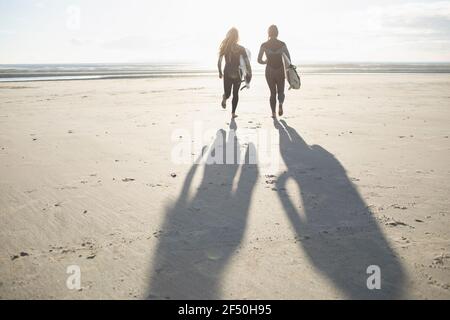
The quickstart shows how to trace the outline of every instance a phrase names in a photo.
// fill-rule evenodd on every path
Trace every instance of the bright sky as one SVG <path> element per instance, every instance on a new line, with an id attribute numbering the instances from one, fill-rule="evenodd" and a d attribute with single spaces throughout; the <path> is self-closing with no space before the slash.
<path id="1" fill-rule="evenodd" d="M 0 0 L 0 63 L 139 62 L 200 62 L 206 64 L 215 63 L 219 44 L 228 29 L 234 25 L 240 30 L 241 44 L 248 48 L 256 55 L 261 43 L 266 40 L 266 29 L 271 24 L 277 24 L 280 30 L 280 39 L 287 43 L 295 62 L 386 61 L 417 62 L 450 61 L 450 1 L 418 0 L 259 0 L 230 0 L 224 1 L 202 0 Z"/>

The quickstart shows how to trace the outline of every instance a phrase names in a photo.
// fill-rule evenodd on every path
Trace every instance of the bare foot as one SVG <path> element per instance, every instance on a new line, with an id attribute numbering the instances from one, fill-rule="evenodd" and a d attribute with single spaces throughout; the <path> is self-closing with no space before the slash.
<path id="1" fill-rule="evenodd" d="M 283 105 L 280 104 L 279 109 L 279 115 L 280 117 L 283 116 L 284 113 L 283 109 Z"/>

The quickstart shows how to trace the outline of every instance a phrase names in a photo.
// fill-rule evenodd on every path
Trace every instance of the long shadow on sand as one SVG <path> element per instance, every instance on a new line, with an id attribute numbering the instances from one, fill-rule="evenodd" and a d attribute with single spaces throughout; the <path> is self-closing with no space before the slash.
<path id="1" fill-rule="evenodd" d="M 290 222 L 298 237 L 301 249 L 305 252 L 313 266 L 337 288 L 349 298 L 358 299 L 383 299 L 400 298 L 404 275 L 403 268 L 364 201 L 347 175 L 345 169 L 331 153 L 317 145 L 308 145 L 294 129 L 288 126 L 286 122 L 275 121 L 275 127 L 279 130 L 280 140 L 280 152 L 288 170 L 278 178 L 277 187 L 279 197 Z M 379 266 L 381 271 L 381 290 L 368 290 L 367 285 L 367 268 L 372 265 Z M 290 180 L 294 181 L 300 191 L 301 203 L 295 204 L 286 191 Z"/>
<path id="2" fill-rule="evenodd" d="M 222 299 L 221 283 L 226 267 L 241 242 L 247 223 L 247 219 L 253 191 L 259 173 L 257 165 L 248 164 L 249 154 L 254 153 L 254 146 L 250 143 L 246 149 L 245 161 L 241 161 L 239 140 L 236 135 L 236 126 L 233 121 L 228 136 L 224 130 L 218 130 L 216 139 L 207 155 L 207 162 L 204 166 L 203 176 L 199 187 L 192 191 L 192 181 L 200 165 L 194 164 L 189 171 L 185 179 L 181 193 L 174 205 L 168 208 L 162 228 L 163 232 L 154 256 L 148 295 L 148 299 Z"/>

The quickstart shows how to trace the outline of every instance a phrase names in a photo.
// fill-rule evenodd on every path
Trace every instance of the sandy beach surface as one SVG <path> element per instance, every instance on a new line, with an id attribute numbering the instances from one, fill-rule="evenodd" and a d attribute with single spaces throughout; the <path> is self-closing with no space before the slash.
<path id="1" fill-rule="evenodd" d="M 251 90 L 242 92 L 236 123 L 230 122 L 230 113 L 220 108 L 222 86 L 219 78 L 208 76 L 176 78 L 1 83 L 0 93 L 0 299 L 346 299 L 350 298 L 373 299 L 419 299 L 450 298 L 450 107 L 450 77 L 445 74 L 310 74 L 304 76 L 302 90 L 288 92 L 283 120 L 275 124 L 270 117 L 266 84 L 262 76 L 255 77 Z M 203 145 L 208 146 L 222 136 L 245 154 L 267 145 L 272 162 L 205 165 L 174 161 L 174 150 L 185 142 L 194 145 L 187 158 L 198 158 Z M 71 265 L 81 270 L 81 289 L 68 289 L 67 282 Z M 381 289 L 368 290 L 367 283 L 372 265 L 380 268 Z M 247 139 L 257 132 L 275 139 Z M 217 154 L 207 147 L 205 155 L 211 157 Z"/>

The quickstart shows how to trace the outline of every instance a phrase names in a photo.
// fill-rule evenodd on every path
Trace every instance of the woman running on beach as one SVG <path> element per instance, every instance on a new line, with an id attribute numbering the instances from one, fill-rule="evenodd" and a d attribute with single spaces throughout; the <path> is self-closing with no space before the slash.
<path id="1" fill-rule="evenodd" d="M 233 92 L 232 107 L 232 118 L 237 118 L 236 111 L 239 99 L 239 91 L 241 86 L 242 78 L 240 67 L 240 57 L 243 56 L 248 72 L 248 77 L 251 77 L 251 65 L 245 49 L 242 46 L 238 45 L 239 35 L 237 28 L 233 28 L 228 31 L 225 39 L 221 43 L 220 47 L 218 65 L 220 79 L 223 78 L 224 84 L 224 93 L 222 102 L 222 106 L 225 110 L 227 99 L 231 97 L 231 92 Z M 222 62 L 224 57 L 225 59 L 225 66 L 223 74 L 222 72 Z"/>
<path id="2" fill-rule="evenodd" d="M 258 57 L 258 63 L 262 64 L 266 64 L 266 73 L 265 71 L 266 78 L 270 91 L 270 104 L 272 112 L 272 117 L 276 119 L 276 109 L 277 97 L 279 104 L 279 116 L 283 116 L 283 105 L 285 98 L 285 73 L 282 54 L 285 53 L 290 60 L 290 55 L 288 50 L 286 44 L 278 39 L 278 30 L 277 26 L 273 25 L 268 28 L 268 34 L 269 40 L 261 45 L 260 51 Z M 266 60 L 262 60 L 265 53 Z"/>

